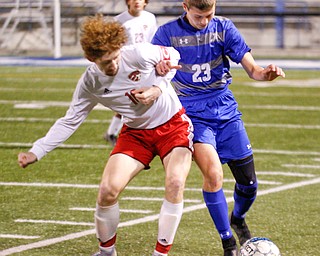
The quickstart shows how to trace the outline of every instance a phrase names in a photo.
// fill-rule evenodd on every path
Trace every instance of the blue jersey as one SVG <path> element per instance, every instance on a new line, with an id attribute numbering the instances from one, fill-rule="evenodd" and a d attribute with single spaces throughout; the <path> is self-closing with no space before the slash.
<path id="1" fill-rule="evenodd" d="M 245 53 L 251 50 L 247 45 L 240 33 L 231 20 L 226 18 L 217 16 L 213 18 L 205 29 L 199 30 L 193 27 L 184 20 L 185 14 L 175 20 L 167 23 L 159 27 L 152 41 L 153 44 L 168 46 L 172 46 L 179 51 L 181 58 L 179 64 L 182 64 L 182 69 L 178 70 L 172 82 L 178 96 L 194 96 L 213 93 L 219 90 L 226 89 L 232 80 L 230 69 L 229 59 L 237 63 L 241 61 Z"/>
<path id="2" fill-rule="evenodd" d="M 184 19 L 186 14 L 184 14 L 175 20 L 165 24 L 159 27 L 152 41 L 153 44 L 173 47 L 181 54 L 180 62 L 182 69 L 178 70 L 172 81 L 175 90 L 179 98 L 194 126 L 194 142 L 207 143 L 213 145 L 216 149 L 222 163 L 230 162 L 231 160 L 242 159 L 252 154 L 250 142 L 245 129 L 237 103 L 229 87 L 232 81 L 232 77 L 230 71 L 229 59 L 239 64 L 246 53 L 251 50 L 247 45 L 240 33 L 231 20 L 223 17 L 214 17 L 209 23 L 207 27 L 201 30 L 194 28 Z"/>

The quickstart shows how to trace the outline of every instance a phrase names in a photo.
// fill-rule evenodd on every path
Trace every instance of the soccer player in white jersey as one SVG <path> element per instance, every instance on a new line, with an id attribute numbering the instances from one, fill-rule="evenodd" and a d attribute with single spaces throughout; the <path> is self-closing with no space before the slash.
<path id="1" fill-rule="evenodd" d="M 44 137 L 36 141 L 28 152 L 19 153 L 18 158 L 19 165 L 24 168 L 39 160 L 66 140 L 74 133 L 90 112 L 99 103 L 123 115 L 124 124 L 119 136 L 117 143 L 111 153 L 103 173 L 98 193 L 95 216 L 96 231 L 100 249 L 96 256 L 116 256 L 115 246 L 117 229 L 120 220 L 118 198 L 132 178 L 148 167 L 153 158 L 158 154 L 162 161 L 165 173 L 165 197 L 160 211 L 157 243 L 152 255 L 157 256 L 167 255 L 172 245 L 183 212 L 183 193 L 185 182 L 191 166 L 193 146 L 192 142 L 193 128 L 189 118 L 184 114 L 184 110 L 170 83 L 171 79 L 175 73 L 174 69 L 163 77 L 156 75 L 155 66 L 160 60 L 169 60 L 174 66 L 178 63 L 180 56 L 174 48 L 157 46 L 148 43 L 124 46 L 127 37 L 125 28 L 118 22 L 105 20 L 101 14 L 94 17 L 87 17 L 84 21 L 81 28 L 81 44 L 86 58 L 93 62 L 82 75 L 78 82 L 69 108 L 65 116 L 57 120 Z"/>
<path id="2" fill-rule="evenodd" d="M 151 42 L 152 39 L 157 29 L 157 24 L 156 20 L 155 15 L 149 12 L 144 10 L 147 5 L 149 1 L 147 0 L 126 0 L 127 10 L 114 17 L 118 21 L 126 28 L 128 36 L 127 44 L 134 44 L 138 43 Z M 117 138 L 118 134 L 122 127 L 121 114 L 116 113 L 113 117 L 109 126 L 104 136 L 105 140 L 110 142 L 113 145 L 115 145 Z"/>

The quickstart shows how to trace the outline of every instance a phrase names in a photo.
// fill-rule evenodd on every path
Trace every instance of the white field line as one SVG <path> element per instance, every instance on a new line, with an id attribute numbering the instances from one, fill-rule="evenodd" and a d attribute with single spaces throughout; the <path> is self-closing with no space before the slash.
<path id="1" fill-rule="evenodd" d="M 0 122 L 20 122 L 27 123 L 25 122 L 32 123 L 37 123 L 41 122 L 46 123 L 53 123 L 58 119 L 54 118 L 26 118 L 22 117 L 10 118 L 11 117 L 6 118 L 0 117 Z M 110 123 L 111 121 L 111 119 L 87 119 L 83 122 L 88 123 L 99 124 Z"/>
<path id="2" fill-rule="evenodd" d="M 20 108 L 26 107 L 27 108 L 36 108 L 57 107 L 68 107 L 70 104 L 70 102 L 56 101 L 33 101 L 11 100 L 0 100 L 0 104 L 8 104 L 12 105 L 12 104 Z M 295 111 L 299 110 L 304 111 L 320 111 L 320 106 L 307 106 L 285 105 L 241 105 L 240 109 L 265 109 L 286 110 L 290 110 Z M 110 110 L 100 105 L 99 104 L 96 108 L 96 109 L 103 110 L 101 109 Z"/>
<path id="3" fill-rule="evenodd" d="M 94 227 L 94 223 L 82 222 L 65 221 L 49 220 L 41 220 L 23 219 L 17 219 L 13 222 L 20 223 L 30 223 L 47 224 L 52 224 L 67 225 L 84 226 L 90 226 Z"/>
<path id="4" fill-rule="evenodd" d="M 163 201 L 163 198 L 157 198 L 151 197 L 153 198 L 143 197 L 125 197 L 121 198 L 121 200 L 134 201 Z M 187 203 L 200 203 L 201 201 L 202 200 L 188 199 L 184 199 L 184 202 Z"/>
<path id="5" fill-rule="evenodd" d="M 49 107 L 69 107 L 70 103 L 70 101 L 66 102 L 62 101 L 29 101 L 11 100 L 0 100 L 0 104 L 13 104 L 15 108 L 20 108 L 25 109 L 23 108 L 30 109 L 43 109 Z M 110 109 L 105 107 L 100 104 L 96 105 L 98 106 L 95 106 L 94 110 L 100 110 L 111 111 Z"/>
<path id="6" fill-rule="evenodd" d="M 241 104 L 240 109 L 252 109 L 273 110 L 283 110 L 290 111 L 288 110 L 295 111 L 320 111 L 320 106 L 306 106 L 284 105 L 242 105 Z"/>
<path id="7" fill-rule="evenodd" d="M 320 169 L 320 165 L 302 165 L 288 164 L 284 164 L 281 166 L 291 168 L 308 169 Z"/>
<path id="8" fill-rule="evenodd" d="M 253 123 L 245 123 L 245 126 L 248 127 L 268 128 L 277 128 L 294 129 L 320 129 L 320 125 L 308 125 L 290 124 L 270 124 L 264 123 L 266 124 L 261 123 L 257 124 Z"/>
<path id="9" fill-rule="evenodd" d="M 149 214 L 154 212 L 150 210 L 148 210 L 131 209 L 130 209 L 120 209 L 120 212 L 127 213 L 136 213 Z M 77 207 L 71 207 L 73 208 L 69 208 L 69 210 L 78 211 L 87 211 L 92 212 L 96 210 L 96 208 Z"/>
<path id="10" fill-rule="evenodd" d="M 44 187 L 49 188 L 47 187 L 66 188 L 72 188 L 93 189 L 98 189 L 100 185 L 86 184 L 77 184 L 55 183 L 30 183 L 10 182 L 0 182 L 0 186 L 13 186 L 34 187 Z M 129 186 L 125 188 L 128 190 L 150 191 L 163 191 L 166 189 L 163 187 L 139 187 Z M 282 183 L 277 182 L 260 180 L 259 178 L 259 182 L 260 184 L 273 185 L 279 185 Z M 186 191 L 195 192 L 202 192 L 202 188 L 185 188 L 184 190 Z M 225 184 L 226 183 L 234 183 L 234 179 L 224 179 Z M 134 199 L 127 197 L 123 197 L 122 200 L 134 200 Z M 233 191 L 229 190 L 224 190 L 225 193 L 233 193 Z M 303 174 L 298 174 L 295 176 L 300 177 L 304 177 Z M 146 200 L 148 199 L 140 198 L 135 199 L 138 200 Z M 307 174 L 306 177 L 310 177 Z M 154 200 L 157 201 L 157 199 Z"/>
<path id="11" fill-rule="evenodd" d="M 296 129 L 320 129 L 320 125 L 309 125 L 289 124 L 272 124 L 264 123 L 266 124 L 260 123 L 259 124 L 253 123 L 246 123 L 245 125 L 246 127 L 271 128 L 275 128 Z M 27 123 L 25 122 L 36 123 L 40 122 L 47 123 L 53 123 L 58 119 L 52 118 L 35 118 L 15 117 L 16 118 L 10 117 L 0 117 L 0 122 L 20 122 Z M 84 121 L 87 123 L 98 124 L 105 123 L 109 123 L 112 121 L 109 119 L 89 119 Z"/>
<path id="12" fill-rule="evenodd" d="M 313 174 L 302 173 L 290 172 L 282 172 L 266 171 L 260 171 L 256 172 L 257 175 L 261 175 L 274 176 L 281 176 L 298 177 L 307 177 L 311 178 L 316 176 Z"/>
<path id="13" fill-rule="evenodd" d="M 254 154 L 255 153 L 269 154 L 282 155 L 300 155 L 315 156 L 319 156 L 320 158 L 320 152 L 318 151 L 300 151 L 280 150 L 259 149 L 253 149 Z M 78 144 L 62 144 L 58 147 L 62 148 L 77 149 L 85 148 L 88 149 L 101 149 L 110 148 L 111 146 L 104 144 L 106 145 Z M 32 143 L 11 142 L 1 142 L 0 140 L 0 147 L 32 147 Z"/>
<path id="14" fill-rule="evenodd" d="M 271 92 L 242 92 L 238 91 L 240 92 L 234 92 L 235 95 L 255 96 L 258 97 L 294 97 L 292 96 L 306 97 L 310 98 L 311 97 L 319 97 L 320 95 L 316 93 L 312 94 L 306 93 L 284 93 L 279 93 L 275 94 Z M 74 88 L 56 88 L 46 87 L 37 88 L 39 92 L 40 91 L 44 93 L 55 93 L 59 92 L 64 93 L 70 93 L 74 92 Z M 36 89 L 33 88 L 29 88 L 25 87 L 21 88 L 7 87 L 0 87 L 0 91 L 9 92 L 32 92 Z M 49 82 L 59 82 L 63 81 L 64 82 L 68 81 L 72 82 L 76 82 L 77 81 L 73 79 L 57 78 L 50 78 L 49 80 L 47 79 L 32 79 L 32 83 L 39 82 L 44 82 L 42 81 Z M 12 82 L 21 81 L 25 81 L 25 79 L 21 78 L 6 78 L 4 79 L 0 78 L 0 80 L 3 80 Z M 320 81 L 318 80 L 314 80 L 315 84 L 314 85 L 316 86 L 306 86 L 306 82 L 302 83 L 304 88 L 310 87 L 309 88 L 319 87 L 320 85 Z M 267 82 L 267 85 L 270 85 L 270 82 Z M 249 85 L 253 85 L 251 84 L 246 84 Z"/>
<path id="15" fill-rule="evenodd" d="M 267 181 L 260 179 L 259 180 L 259 184 L 270 185 L 281 185 L 282 183 L 283 182 L 271 181 Z M 227 182 L 234 183 L 234 179 L 223 179 L 223 182 Z"/>
<path id="16" fill-rule="evenodd" d="M 0 234 L 0 238 L 4 238 L 17 239 L 37 239 L 41 237 L 39 236 L 28 236 L 24 235 L 10 234 Z"/>
<path id="17" fill-rule="evenodd" d="M 68 188 L 73 188 L 92 189 L 98 189 L 100 185 L 86 184 L 77 184 L 57 183 L 36 183 L 6 182 L 0 182 L 0 186 L 14 186 L 35 187 L 47 187 Z M 146 187 L 148 186 L 140 187 L 132 186 L 128 186 L 127 185 L 126 190 L 130 190 L 149 191 L 163 191 L 166 189 L 163 187 Z M 202 192 L 202 188 L 185 188 L 184 190 L 186 191 L 197 192 Z M 233 193 L 233 191 L 229 190 L 224 190 L 225 193 Z M 234 180 L 229 180 L 229 182 L 234 182 Z"/>
<path id="18" fill-rule="evenodd" d="M 73 233 L 63 236 L 55 238 L 49 239 L 44 240 L 28 244 L 10 248 L 0 251 L 0 256 L 4 256 L 29 250 L 43 247 L 70 240 L 76 239 L 82 237 L 95 234 L 95 229 L 90 229 L 84 231 Z M 298 182 L 285 185 L 260 191 L 258 191 L 258 196 L 261 196 L 273 193 L 275 193 L 287 190 L 314 184 L 320 183 L 320 178 L 315 178 L 315 179 Z M 156 214 L 120 223 L 118 228 L 125 227 L 140 224 L 157 220 L 160 214 Z M 200 204 L 186 207 L 183 212 L 186 213 L 206 208 L 206 205 L 204 203 Z M 233 201 L 233 197 L 227 197 L 227 202 L 229 203 Z"/>

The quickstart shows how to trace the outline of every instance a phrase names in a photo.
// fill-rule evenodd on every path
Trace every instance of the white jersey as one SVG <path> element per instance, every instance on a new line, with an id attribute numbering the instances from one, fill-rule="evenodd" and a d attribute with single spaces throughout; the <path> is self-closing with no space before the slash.
<path id="1" fill-rule="evenodd" d="M 182 106 L 170 82 L 175 74 L 175 69 L 168 73 L 165 77 L 157 76 L 155 70 L 155 65 L 161 60 L 170 60 L 172 64 L 176 65 L 180 58 L 179 54 L 173 47 L 165 47 L 153 45 L 149 43 L 145 43 L 127 46 L 124 46 L 121 50 L 121 59 L 119 63 L 119 69 L 116 76 L 108 76 L 101 72 L 96 64 L 94 63 L 88 67 L 79 80 L 76 88 L 69 108 L 65 116 L 57 120 L 44 137 L 36 141 L 30 151 L 36 155 L 38 160 L 65 141 L 72 135 L 85 119 L 93 108 L 98 104 L 102 105 L 109 108 L 123 116 L 123 121 L 127 126 L 138 129 L 151 129 L 163 124 L 167 121 L 182 108 Z M 150 87 L 154 85 L 159 86 L 162 91 L 161 95 L 151 104 L 147 105 L 141 104 L 131 93 L 132 90 L 144 87 Z"/>
<path id="2" fill-rule="evenodd" d="M 156 20 L 155 15 L 147 11 L 143 10 L 144 11 L 141 11 L 140 15 L 136 17 L 131 15 L 128 11 L 125 11 L 118 15 L 113 18 L 119 22 L 126 28 L 128 36 L 128 40 L 127 44 L 131 44 L 147 42 L 151 42 L 152 39 L 157 29 L 157 24 Z"/>

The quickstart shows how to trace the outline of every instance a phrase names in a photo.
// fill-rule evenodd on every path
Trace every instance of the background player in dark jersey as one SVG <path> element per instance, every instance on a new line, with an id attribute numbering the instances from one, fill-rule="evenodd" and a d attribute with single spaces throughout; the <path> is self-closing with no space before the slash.
<path id="1" fill-rule="evenodd" d="M 222 187 L 223 179 L 222 164 L 227 163 L 231 170 L 236 181 L 234 193 L 235 204 L 230 218 L 231 226 L 237 234 L 241 245 L 252 236 L 245 221 L 246 214 L 255 200 L 258 186 L 255 171 L 252 148 L 243 123 L 237 103 L 232 93 L 228 88 L 232 81 L 229 59 L 242 65 L 250 78 L 262 81 L 271 81 L 279 76 L 286 77 L 282 69 L 271 64 L 265 68 L 258 66 L 254 60 L 246 43 L 238 30 L 230 20 L 224 17 L 215 16 L 215 10 L 216 0 L 184 0 L 182 4 L 185 12 L 182 16 L 175 20 L 161 26 L 155 34 L 152 43 L 159 45 L 172 46 L 180 52 L 181 58 L 179 64 L 183 66 L 176 74 L 172 82 L 182 104 L 185 108 L 194 125 L 194 158 L 203 175 L 203 196 L 209 211 L 221 238 L 225 256 L 237 256 L 237 248 L 236 241 L 233 236 L 228 217 L 228 208 Z"/>

